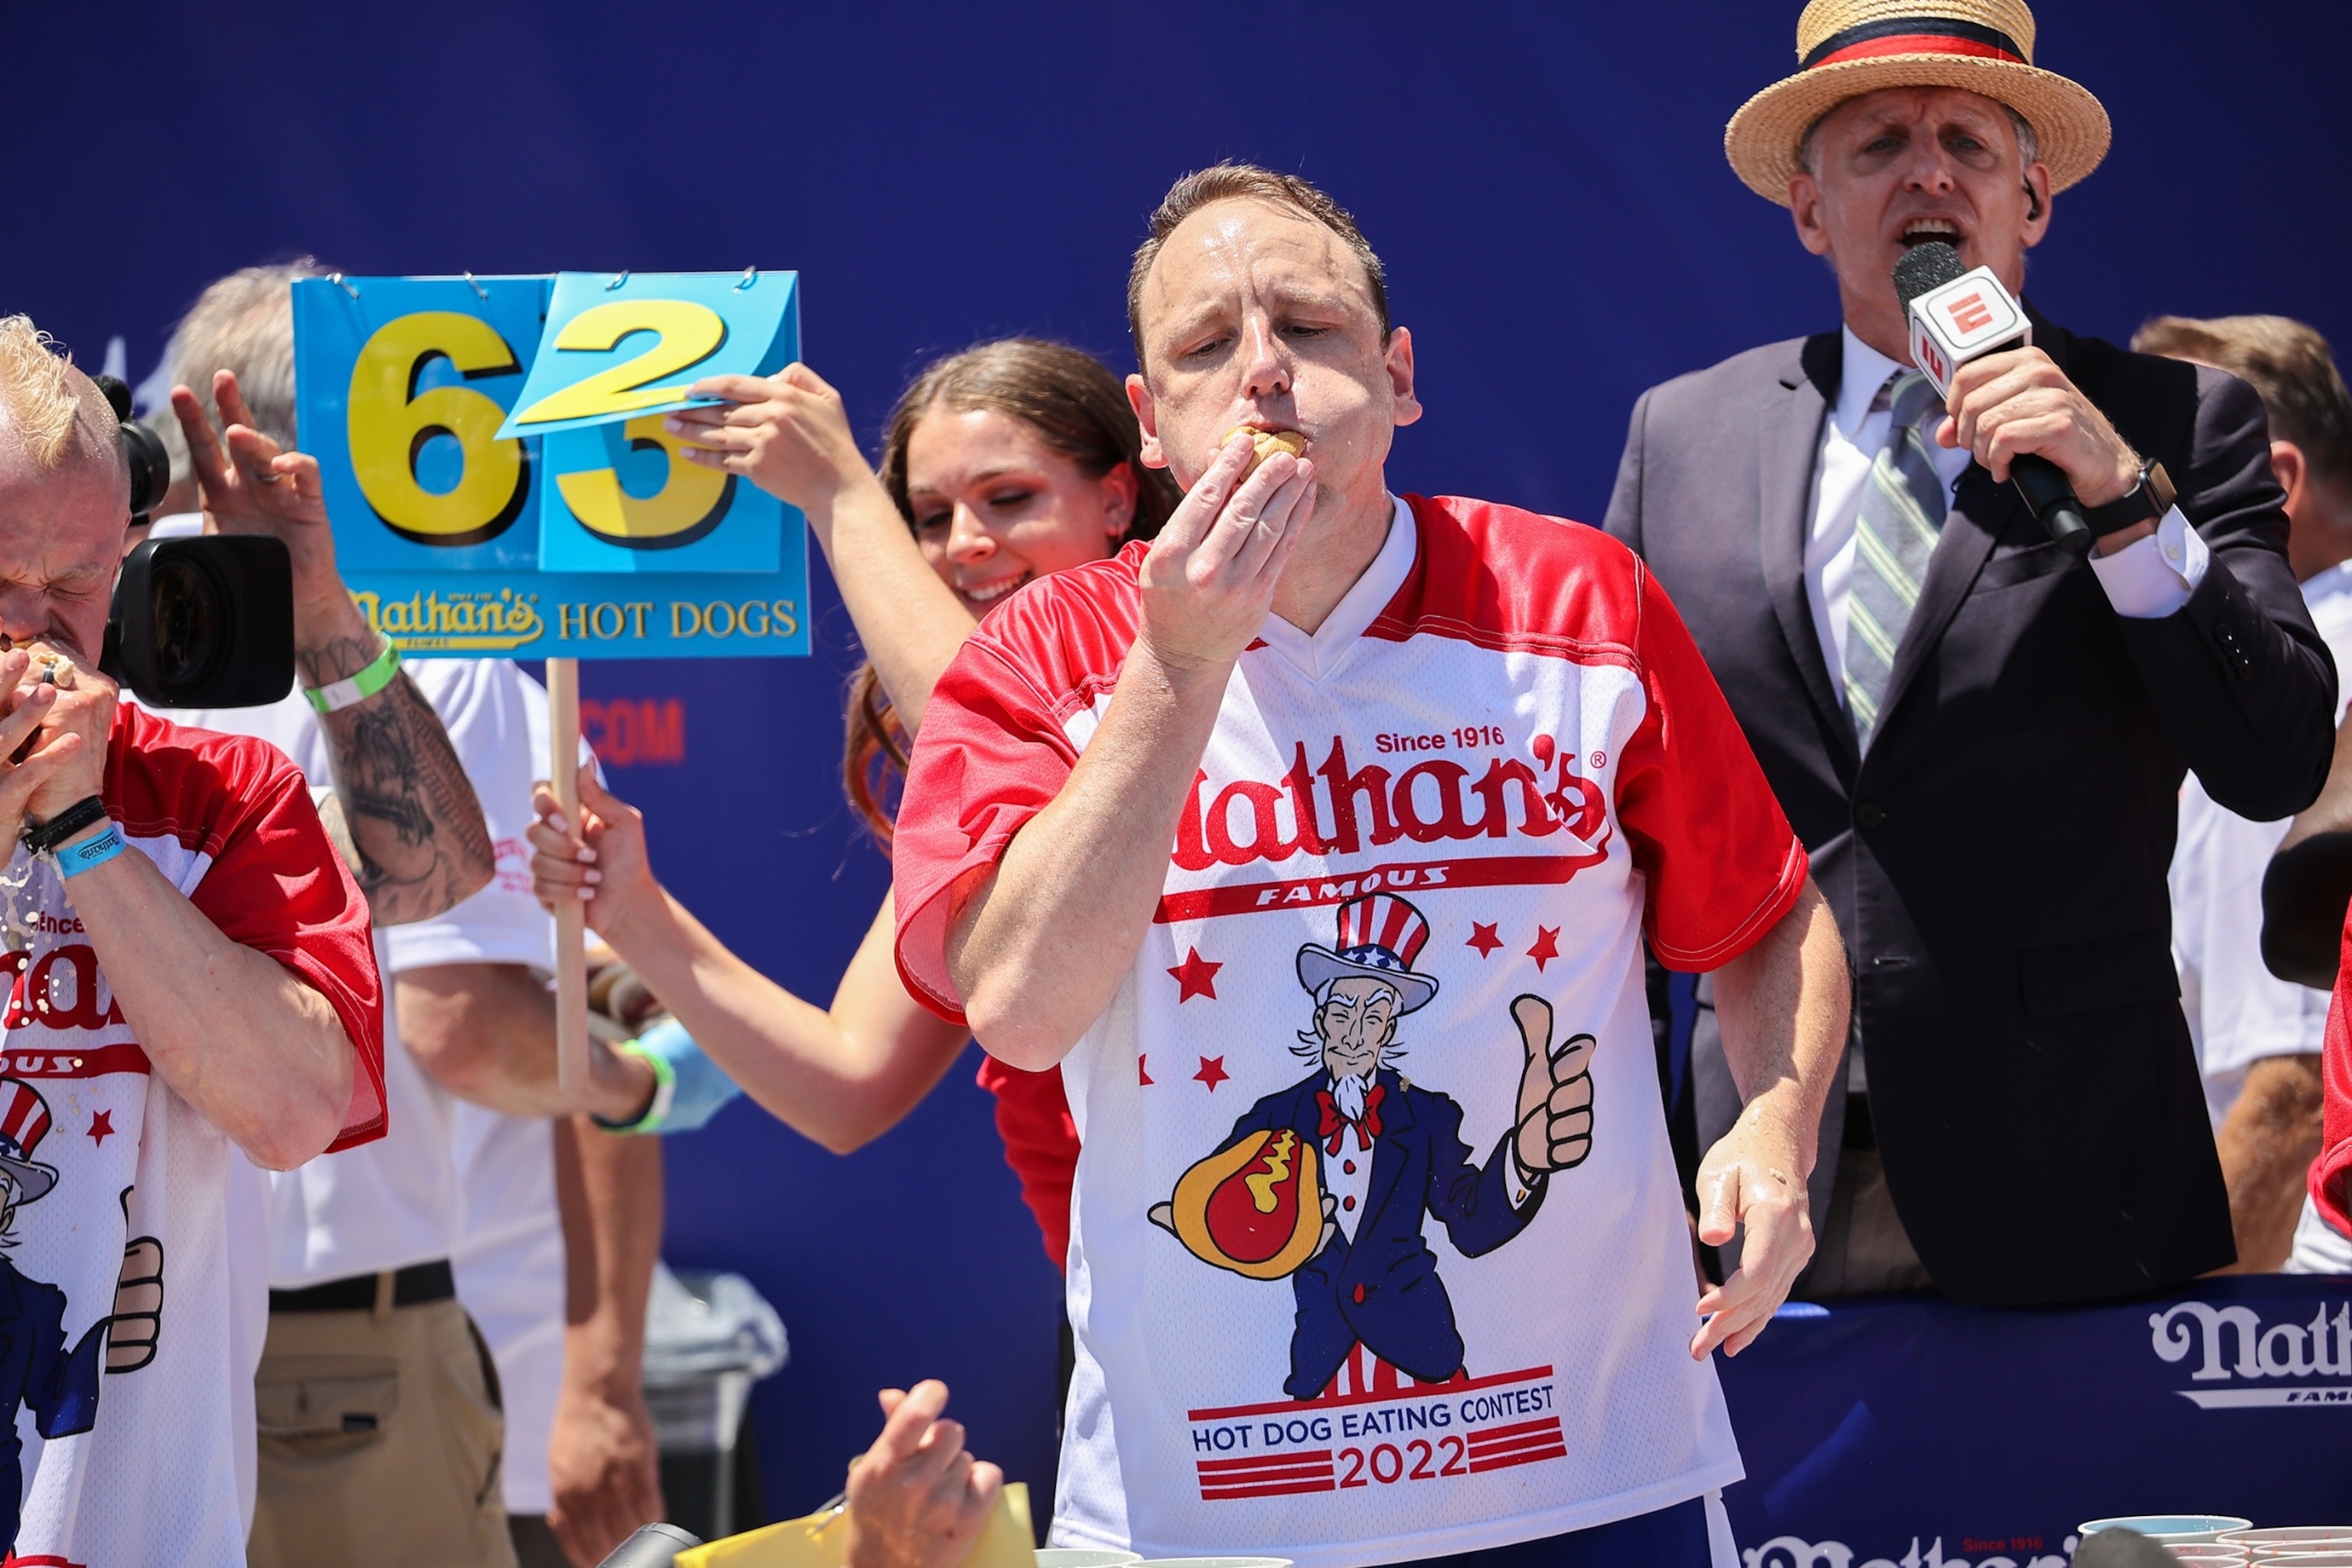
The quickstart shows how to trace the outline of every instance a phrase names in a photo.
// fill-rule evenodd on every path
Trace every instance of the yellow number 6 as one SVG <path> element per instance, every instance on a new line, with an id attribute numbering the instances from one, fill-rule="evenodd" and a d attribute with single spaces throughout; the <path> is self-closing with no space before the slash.
<path id="1" fill-rule="evenodd" d="M 478 318 L 454 312 L 423 311 L 398 318 L 377 331 L 362 349 L 352 371 L 348 405 L 348 443 L 357 484 L 378 517 L 397 534 L 423 544 L 451 547 L 480 543 L 502 532 L 520 515 L 530 479 L 520 441 L 493 439 L 505 414 L 494 399 L 467 386 L 445 386 L 415 394 L 418 374 L 432 358 L 446 358 L 458 372 L 469 376 L 519 373 L 516 353 L 494 328 Z M 429 492 L 415 479 L 415 457 L 429 438 L 443 434 L 458 441 L 464 464 L 458 483 L 446 494 Z"/>
<path id="2" fill-rule="evenodd" d="M 657 341 L 642 353 L 548 395 L 514 416 L 517 425 L 543 425 L 563 420 L 617 417 L 681 397 L 684 387 L 648 384 L 701 362 L 723 345 L 727 331 L 723 317 L 707 306 L 687 300 L 648 299 L 616 300 L 584 310 L 564 324 L 554 340 L 555 350 L 608 352 L 631 332 L 652 331 Z"/>

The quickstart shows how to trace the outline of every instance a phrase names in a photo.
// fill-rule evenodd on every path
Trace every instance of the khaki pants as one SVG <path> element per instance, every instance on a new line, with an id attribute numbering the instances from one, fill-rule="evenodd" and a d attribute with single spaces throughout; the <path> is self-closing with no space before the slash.
<path id="1" fill-rule="evenodd" d="M 1859 1294 L 1929 1289 L 1933 1283 L 1907 1237 L 1889 1193 L 1865 1099 L 1858 1096 L 1849 1100 L 1847 1136 L 1838 1158 L 1829 1211 L 1812 1261 L 1792 1293 L 1800 1300 L 1821 1300 Z"/>
<path id="2" fill-rule="evenodd" d="M 257 1516 L 248 1552 L 250 1568 L 515 1568 L 499 1484 L 503 1422 L 489 1354 L 457 1300 L 450 1300 L 371 1311 L 272 1312 L 257 1384 L 259 1467 Z"/>

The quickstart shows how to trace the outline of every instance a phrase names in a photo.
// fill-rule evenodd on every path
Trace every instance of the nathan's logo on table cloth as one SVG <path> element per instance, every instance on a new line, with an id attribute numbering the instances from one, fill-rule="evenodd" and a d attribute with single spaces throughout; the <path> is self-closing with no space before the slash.
<path id="1" fill-rule="evenodd" d="M 1510 1011 L 1522 1042 L 1514 1126 L 1499 1130 L 1484 1164 L 1474 1164 L 1457 1100 L 1408 1081 L 1393 1068 L 1401 1022 L 1437 996 L 1441 981 L 1414 966 L 1430 943 L 1430 921 L 1408 900 L 1382 892 L 1349 900 L 1337 910 L 1335 944 L 1304 943 L 1293 956 L 1297 979 L 1315 1005 L 1291 1051 L 1316 1063 L 1304 1079 L 1257 1101 L 1216 1150 L 1192 1166 L 1148 1215 L 1204 1263 L 1256 1279 L 1291 1279 L 1292 1310 L 1270 1309 L 1257 1332 L 1277 1332 L 1290 1322 L 1288 1404 L 1194 1412 L 1202 1498 L 1222 1499 L 1454 1476 L 1563 1456 L 1547 1368 L 1472 1379 L 1450 1297 L 1423 1231 L 1426 1215 L 1439 1219 L 1458 1252 L 1473 1258 L 1507 1245 L 1535 1219 L 1552 1174 L 1579 1165 L 1591 1150 L 1591 1036 L 1580 1034 L 1553 1054 L 1551 1006 L 1532 994 L 1516 998 Z M 1299 1447 L 1328 1439 L 1339 1433 L 1427 1430 L 1418 1469 L 1397 1444 L 1353 1449 L 1357 1479 L 1336 1473 L 1349 1453 Z M 1251 1421 L 1265 1411 L 1351 1406 L 1346 1416 Z M 1464 1392 L 1479 1403 L 1452 1414 L 1444 1400 Z M 1479 1431 L 1445 1433 L 1455 1419 Z"/>
<path id="2" fill-rule="evenodd" d="M 2252 1307 L 2241 1303 L 2218 1308 L 2200 1301 L 2185 1301 L 2149 1316 L 2153 1352 L 2167 1364 L 2194 1363 L 2191 1384 L 2331 1377 L 2352 1380 L 2352 1301 L 2320 1302 L 2309 1322 L 2266 1323 Z M 2352 1404 L 2352 1382 L 2301 1383 L 2284 1385 L 2189 1388 L 2176 1391 L 2203 1409 Z"/>

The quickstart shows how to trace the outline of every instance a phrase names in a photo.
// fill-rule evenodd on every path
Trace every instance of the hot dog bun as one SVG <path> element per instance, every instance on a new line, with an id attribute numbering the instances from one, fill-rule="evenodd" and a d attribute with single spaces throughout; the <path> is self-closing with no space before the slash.
<path id="1" fill-rule="evenodd" d="M 1244 478 L 1277 452 L 1286 452 L 1295 458 L 1302 457 L 1307 441 L 1301 433 L 1289 430 L 1269 431 L 1245 426 L 1237 426 L 1224 434 L 1219 444 L 1221 449 L 1230 443 L 1235 436 L 1247 436 L 1253 440 L 1255 451 Z"/>

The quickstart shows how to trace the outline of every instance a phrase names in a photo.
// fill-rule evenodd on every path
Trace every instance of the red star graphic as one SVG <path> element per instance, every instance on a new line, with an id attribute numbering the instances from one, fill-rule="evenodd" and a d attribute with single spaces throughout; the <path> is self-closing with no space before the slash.
<path id="1" fill-rule="evenodd" d="M 1139 1078 L 1140 1086 L 1151 1086 L 1155 1082 L 1150 1076 L 1147 1069 L 1148 1053 L 1139 1053 Z"/>
<path id="2" fill-rule="evenodd" d="M 1223 1068 L 1223 1057 L 1200 1058 L 1200 1070 L 1193 1076 L 1196 1080 L 1203 1082 L 1212 1094 L 1219 1083 L 1226 1080 L 1230 1076 Z"/>
<path id="3" fill-rule="evenodd" d="M 1534 944 L 1528 952 L 1528 956 L 1535 960 L 1540 973 L 1548 962 L 1559 956 L 1558 943 L 1560 928 L 1544 928 L 1539 926 L 1538 937 Z"/>
<path id="4" fill-rule="evenodd" d="M 94 1142 L 101 1145 L 105 1138 L 114 1132 L 110 1121 L 110 1111 L 102 1110 L 95 1113 L 88 1131 Z"/>
<path id="5" fill-rule="evenodd" d="M 1480 952 L 1482 960 L 1488 957 L 1504 944 L 1498 936 L 1496 924 L 1474 922 L 1474 933 L 1465 944 Z"/>
<path id="6" fill-rule="evenodd" d="M 1184 963 L 1167 971 L 1180 984 L 1180 1005 L 1198 995 L 1214 1000 L 1213 976 L 1223 966 L 1222 963 L 1203 961 L 1196 949 L 1192 948 Z"/>

